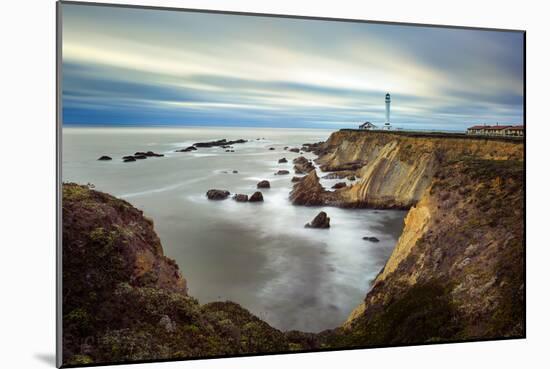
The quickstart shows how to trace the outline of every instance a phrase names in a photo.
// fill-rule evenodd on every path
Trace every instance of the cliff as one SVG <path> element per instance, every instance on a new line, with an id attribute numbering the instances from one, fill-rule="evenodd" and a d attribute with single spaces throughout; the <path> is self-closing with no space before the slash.
<path id="1" fill-rule="evenodd" d="M 322 202 L 341 206 L 381 208 L 400 208 L 407 209 L 416 204 L 432 181 L 434 173 L 443 165 L 460 157 L 472 157 L 491 160 L 523 160 L 523 143 L 519 141 L 484 138 L 458 137 L 454 135 L 420 135 L 386 132 L 360 131 L 348 131 L 342 130 L 332 134 L 326 142 L 315 148 L 315 152 L 320 155 L 317 161 L 322 171 L 352 171 L 361 179 L 349 187 L 339 191 L 337 196 L 330 195 Z M 297 200 L 295 204 L 304 204 Z"/>
<path id="2" fill-rule="evenodd" d="M 112 363 L 124 361 L 151 360 L 274 352 L 314 348 L 316 343 L 306 334 L 295 332 L 284 333 L 270 326 L 234 302 L 219 302 L 203 305 L 187 294 L 186 282 L 174 261 L 164 256 L 160 241 L 153 229 L 153 222 L 145 217 L 142 212 L 127 202 L 84 186 L 63 184 L 63 307 L 63 362 L 65 366 L 85 364 Z"/>
<path id="3" fill-rule="evenodd" d="M 409 209 L 402 235 L 385 266 L 373 283 L 363 302 L 351 314 L 342 327 L 324 332 L 318 336 L 321 346 L 326 348 L 400 344 L 508 337 L 523 337 L 525 333 L 524 286 L 524 146 L 522 141 L 491 138 L 475 138 L 457 135 L 412 134 L 385 132 L 338 131 L 332 134 L 327 142 L 315 145 L 314 150 L 321 170 L 351 174 L 361 178 L 354 185 L 333 192 L 325 190 L 320 184 L 316 173 L 311 173 L 295 185 L 289 199 L 296 205 L 328 205 L 346 207 L 400 208 Z"/>
<path id="4" fill-rule="evenodd" d="M 525 333 L 524 298 L 524 195 L 523 162 L 514 160 L 509 161 L 465 158 L 459 158 L 442 166 L 434 173 L 432 183 L 406 217 L 404 231 L 387 263 L 375 280 L 363 303 L 354 310 L 344 326 L 324 334 L 326 347 L 366 346 L 509 337 L 523 337 Z"/>

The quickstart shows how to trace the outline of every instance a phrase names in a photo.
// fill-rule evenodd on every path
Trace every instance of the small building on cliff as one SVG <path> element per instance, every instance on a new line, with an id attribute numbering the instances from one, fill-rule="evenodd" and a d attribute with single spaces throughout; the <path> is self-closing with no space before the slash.
<path id="1" fill-rule="evenodd" d="M 368 121 L 367 121 L 360 125 L 359 124 L 359 129 L 368 130 L 373 130 L 377 128 L 375 125 Z"/>
<path id="2" fill-rule="evenodd" d="M 472 135 L 502 136 L 522 137 L 524 134 L 524 125 L 488 125 L 485 124 L 481 125 L 477 125 L 467 128 L 467 134 Z"/>

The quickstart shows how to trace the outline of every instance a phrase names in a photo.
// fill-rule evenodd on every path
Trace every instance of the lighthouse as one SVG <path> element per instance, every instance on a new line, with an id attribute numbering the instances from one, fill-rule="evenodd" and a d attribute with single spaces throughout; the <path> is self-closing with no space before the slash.
<path id="1" fill-rule="evenodd" d="M 391 98 L 389 93 L 386 93 L 385 98 L 385 118 L 384 129 L 388 129 L 388 131 L 391 127 L 390 120 L 390 110 Z"/>

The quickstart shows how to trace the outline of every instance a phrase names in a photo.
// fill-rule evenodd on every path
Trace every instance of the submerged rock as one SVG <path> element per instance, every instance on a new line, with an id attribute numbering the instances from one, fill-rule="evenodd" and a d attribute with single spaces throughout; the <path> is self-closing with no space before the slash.
<path id="1" fill-rule="evenodd" d="M 262 202 L 264 201 L 263 196 L 261 192 L 257 191 L 252 195 L 251 196 L 248 201 L 251 202 Z"/>
<path id="2" fill-rule="evenodd" d="M 102 156 L 96 160 L 105 161 L 111 160 L 113 159 L 109 156 L 103 155 L 105 156 Z"/>
<path id="3" fill-rule="evenodd" d="M 145 155 L 134 155 L 134 159 L 138 159 L 140 160 L 147 159 L 147 156 Z"/>
<path id="4" fill-rule="evenodd" d="M 127 156 L 123 157 L 123 162 L 134 162 L 137 160 L 132 156 Z"/>
<path id="5" fill-rule="evenodd" d="M 241 139 L 230 141 L 225 140 L 227 139 L 223 139 L 219 140 L 205 142 L 202 142 L 194 143 L 193 146 L 198 147 L 208 147 L 225 146 L 229 146 L 234 144 L 245 143 L 247 142 L 247 140 Z"/>
<path id="6" fill-rule="evenodd" d="M 181 149 L 177 150 L 174 151 L 178 152 L 188 152 L 197 150 L 197 148 L 193 146 L 189 146 L 186 148 Z"/>
<path id="7" fill-rule="evenodd" d="M 233 174 L 237 174 L 239 172 L 237 170 L 233 170 L 232 172 Z"/>
<path id="8" fill-rule="evenodd" d="M 270 188 L 270 182 L 266 180 L 261 180 L 263 181 L 258 182 L 257 187 L 258 188 Z"/>
<path id="9" fill-rule="evenodd" d="M 159 154 L 152 151 L 149 151 L 145 152 L 137 152 L 133 155 L 135 156 L 139 156 L 154 157 L 164 157 L 164 154 Z"/>
<path id="10" fill-rule="evenodd" d="M 306 224 L 305 227 L 308 228 L 329 228 L 330 226 L 330 219 L 324 211 L 321 211 L 311 222 Z"/>
<path id="11" fill-rule="evenodd" d="M 212 190 L 207 191 L 206 196 L 211 200 L 223 200 L 227 198 L 230 194 L 230 192 L 225 190 L 214 189 L 210 189 Z"/>
<path id="12" fill-rule="evenodd" d="M 363 241 L 364 240 L 372 242 L 379 242 L 379 239 L 375 237 L 369 236 L 365 236 L 367 237 L 363 237 Z"/>
<path id="13" fill-rule="evenodd" d="M 276 172 L 275 175 L 285 175 L 289 174 L 289 171 L 287 170 L 280 170 Z"/>
<path id="14" fill-rule="evenodd" d="M 248 200 L 248 195 L 244 194 L 235 194 L 233 197 L 234 200 L 238 202 L 247 202 Z"/>
<path id="15" fill-rule="evenodd" d="M 278 163 L 286 163 L 289 161 L 285 158 L 282 158 L 278 160 Z"/>
<path id="16" fill-rule="evenodd" d="M 289 149 L 288 150 L 288 151 L 298 153 L 300 152 L 300 149 L 298 148 L 291 148 Z"/>
<path id="17" fill-rule="evenodd" d="M 274 147 L 270 147 L 269 150 L 275 150 L 275 148 Z"/>

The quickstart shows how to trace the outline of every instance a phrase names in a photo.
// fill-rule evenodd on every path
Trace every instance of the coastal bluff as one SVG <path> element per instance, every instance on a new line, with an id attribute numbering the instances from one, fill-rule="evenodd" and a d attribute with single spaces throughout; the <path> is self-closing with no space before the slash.
<path id="1" fill-rule="evenodd" d="M 153 222 L 129 203 L 104 193 L 73 183 L 66 183 L 62 185 L 63 253 L 62 279 L 63 315 L 63 365 L 100 364 L 139 361 L 277 352 L 318 348 L 318 343 L 307 334 L 298 332 L 282 332 L 274 328 L 234 302 L 215 302 L 202 305 L 187 293 L 187 283 L 174 260 L 164 256 L 161 243 L 154 229 Z"/>
<path id="2" fill-rule="evenodd" d="M 176 262 L 165 256 L 153 222 L 128 202 L 82 185 L 67 183 L 62 184 L 63 272 L 63 365 L 73 365 L 286 352 L 514 337 L 525 337 L 524 174 L 524 147 L 521 141 L 489 140 L 477 138 L 429 137 L 380 132 L 339 131 L 332 134 L 327 141 L 307 147 L 318 156 L 317 163 L 323 171 L 357 177 L 353 184 L 333 191 L 322 188 L 316 169 L 296 180 L 290 198 L 295 205 L 409 209 L 403 231 L 390 257 L 348 319 L 338 327 L 317 333 L 278 330 L 234 302 L 215 302 L 202 305 L 187 292 L 187 283 Z"/>
<path id="3" fill-rule="evenodd" d="M 337 173 L 342 170 L 361 179 L 350 187 L 328 192 L 320 184 L 315 172 L 295 184 L 289 199 L 296 205 L 327 205 L 343 207 L 396 208 L 409 209 L 402 235 L 387 262 L 373 282 L 364 300 L 351 314 L 342 327 L 322 334 L 326 347 L 346 347 L 516 337 L 525 336 L 525 321 L 524 184 L 524 146 L 522 140 L 504 140 L 440 135 L 404 134 L 387 132 L 341 131 L 332 134 L 327 141 L 314 148 L 321 171 Z"/>
<path id="4" fill-rule="evenodd" d="M 359 180 L 336 194 L 328 191 L 317 199 L 316 205 L 323 204 L 350 207 L 389 208 L 407 209 L 416 204 L 431 183 L 437 170 L 447 163 L 465 158 L 474 158 L 490 160 L 523 160 L 524 154 L 523 141 L 439 134 L 410 134 L 398 132 L 389 132 L 342 130 L 331 134 L 327 141 L 316 146 L 313 151 L 319 156 L 316 161 L 323 172 L 343 172 L 357 176 Z M 295 195 L 290 198 L 296 204 L 301 205 L 299 193 L 302 187 L 305 193 L 307 183 L 298 183 L 295 187 Z"/>

